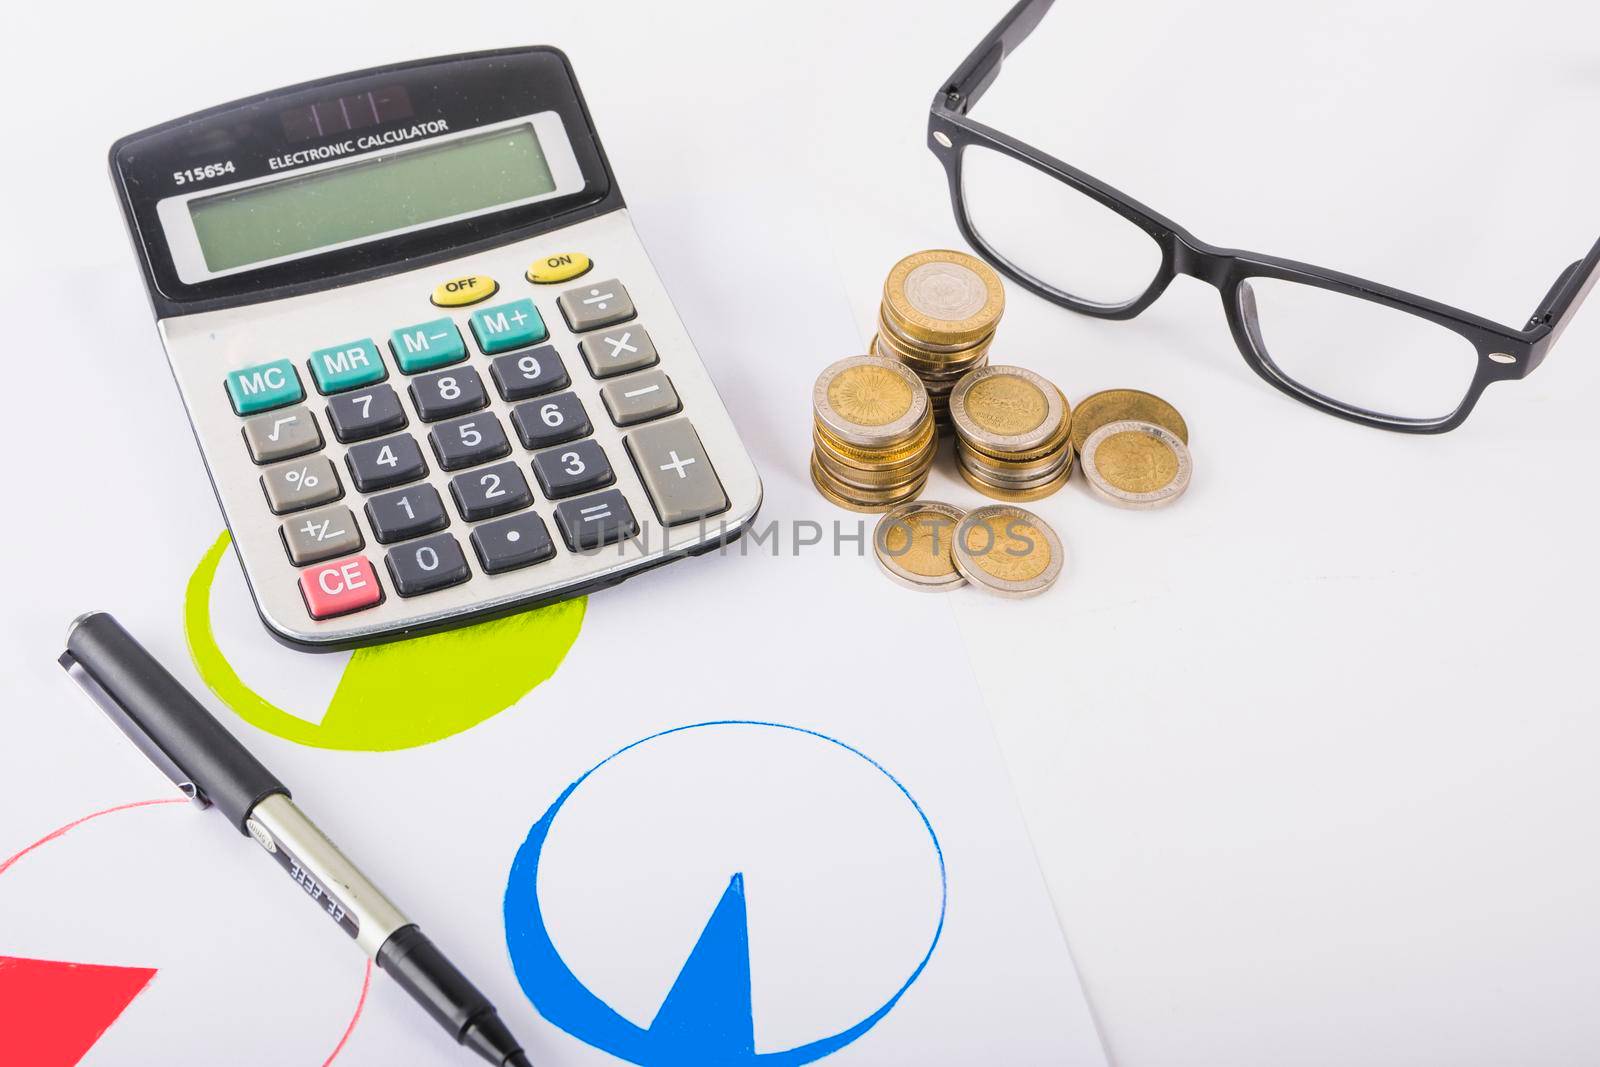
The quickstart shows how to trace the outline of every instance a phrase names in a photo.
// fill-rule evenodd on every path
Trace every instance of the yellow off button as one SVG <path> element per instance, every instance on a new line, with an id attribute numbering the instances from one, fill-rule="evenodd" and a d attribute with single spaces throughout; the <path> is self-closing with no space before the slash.
<path id="1" fill-rule="evenodd" d="M 431 300 L 436 307 L 461 307 L 471 305 L 487 299 L 495 294 L 499 288 L 498 282 L 491 277 L 481 276 L 464 276 L 444 282 L 437 286 L 433 292 Z"/>
<path id="2" fill-rule="evenodd" d="M 582 275 L 591 269 L 592 261 L 586 255 L 579 253 L 561 253 L 537 260 L 531 264 L 526 273 L 527 280 L 536 284 L 552 284 L 568 281 Z"/>

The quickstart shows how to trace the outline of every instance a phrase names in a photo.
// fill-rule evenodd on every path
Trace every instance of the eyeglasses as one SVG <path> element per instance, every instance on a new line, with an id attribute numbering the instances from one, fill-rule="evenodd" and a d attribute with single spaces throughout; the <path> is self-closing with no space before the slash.
<path id="1" fill-rule="evenodd" d="M 1023 0 L 1017 3 L 949 78 L 930 106 L 928 145 L 945 167 L 955 215 L 965 239 L 998 270 L 1025 288 L 1069 310 L 1105 319 L 1131 319 L 1155 301 L 1178 274 L 1186 274 L 1218 287 L 1234 338 L 1246 362 L 1271 385 L 1314 408 L 1369 426 L 1414 433 L 1441 433 L 1462 424 L 1489 382 L 1524 377 L 1539 365 L 1600 275 L 1600 244 L 1563 271 L 1521 331 L 1388 286 L 1304 263 L 1206 244 L 1170 220 L 1103 182 L 1037 149 L 971 119 L 967 114 L 998 74 L 1002 61 L 1036 28 L 1054 0 Z"/>

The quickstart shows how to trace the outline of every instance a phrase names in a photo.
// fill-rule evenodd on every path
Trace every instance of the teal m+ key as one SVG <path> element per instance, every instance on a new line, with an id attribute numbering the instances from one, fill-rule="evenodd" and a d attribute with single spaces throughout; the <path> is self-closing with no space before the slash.
<path id="1" fill-rule="evenodd" d="M 540 314 L 531 300 L 522 299 L 480 310 L 471 315 L 470 326 L 479 346 L 485 354 L 493 354 L 543 341 L 549 335 Z"/>
<path id="2" fill-rule="evenodd" d="M 459 331 L 450 318 L 440 318 L 399 329 L 391 332 L 390 349 L 401 371 L 407 375 L 456 362 L 466 358 L 466 348 Z"/>
<path id="3" fill-rule="evenodd" d="M 226 378 L 226 389 L 235 412 L 240 415 L 247 415 L 279 407 L 300 401 L 304 396 L 303 387 L 291 361 L 286 358 L 229 372 Z"/>
<path id="4" fill-rule="evenodd" d="M 309 362 L 318 390 L 325 395 L 384 380 L 387 374 L 376 346 L 369 338 L 354 342 L 314 351 Z"/>

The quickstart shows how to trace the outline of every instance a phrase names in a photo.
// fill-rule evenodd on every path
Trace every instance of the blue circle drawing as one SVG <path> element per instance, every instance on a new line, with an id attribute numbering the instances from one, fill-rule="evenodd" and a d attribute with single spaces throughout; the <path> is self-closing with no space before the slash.
<path id="1" fill-rule="evenodd" d="M 904 785 L 875 760 L 844 742 L 814 731 L 781 723 L 744 720 L 717 720 L 681 726 L 656 733 L 617 750 L 567 786 L 531 830 L 513 860 L 504 901 L 507 942 L 515 973 L 525 994 L 545 1019 L 582 1042 L 644 1067 L 683 1067 L 687 1065 L 799 1065 L 822 1059 L 857 1040 L 888 1014 L 925 969 L 940 939 L 945 921 L 948 889 L 944 855 L 930 821 Z M 673 733 L 714 726 L 748 726 L 792 731 L 830 743 L 856 756 L 885 776 L 912 805 L 928 834 L 939 862 L 940 904 L 938 923 L 926 952 L 896 992 L 873 1012 L 840 1032 L 789 1049 L 763 1053 L 755 1052 L 743 874 L 735 872 L 650 1026 L 643 1029 L 618 1013 L 582 984 L 555 949 L 537 898 L 536 881 L 543 849 L 556 816 L 573 793 L 597 770 L 632 749 Z"/>

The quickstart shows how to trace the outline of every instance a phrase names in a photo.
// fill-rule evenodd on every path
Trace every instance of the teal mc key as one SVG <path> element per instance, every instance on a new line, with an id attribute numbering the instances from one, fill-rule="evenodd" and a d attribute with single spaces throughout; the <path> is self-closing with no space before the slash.
<path id="1" fill-rule="evenodd" d="M 236 415 L 248 415 L 298 402 L 304 398 L 304 391 L 294 366 L 289 359 L 280 359 L 230 372 L 226 378 L 226 388 Z"/>
<path id="2" fill-rule="evenodd" d="M 486 354 L 495 354 L 546 340 L 549 332 L 531 299 L 521 299 L 481 310 L 471 314 L 470 327 L 481 350 Z"/>
<path id="3" fill-rule="evenodd" d="M 386 377 L 386 371 L 376 346 L 369 338 L 343 345 L 316 350 L 310 356 L 309 365 L 318 390 L 325 395 L 381 381 Z"/>
<path id="4" fill-rule="evenodd" d="M 393 331 L 390 340 L 390 350 L 403 374 L 411 374 L 457 362 L 466 358 L 467 352 L 463 339 L 453 321 L 448 318 L 440 318 Z"/>

